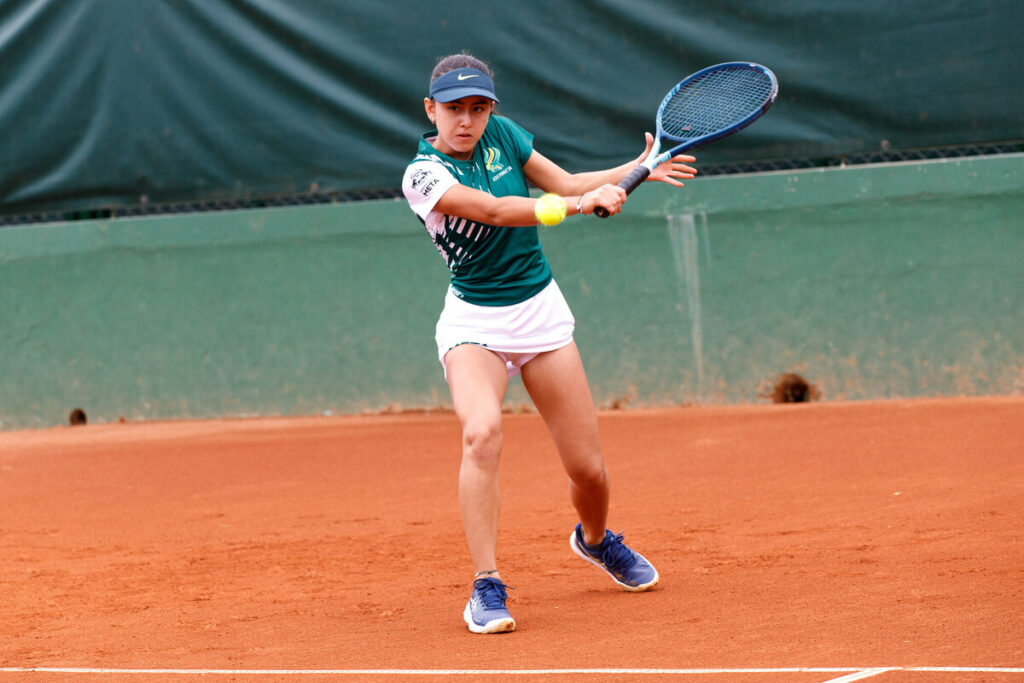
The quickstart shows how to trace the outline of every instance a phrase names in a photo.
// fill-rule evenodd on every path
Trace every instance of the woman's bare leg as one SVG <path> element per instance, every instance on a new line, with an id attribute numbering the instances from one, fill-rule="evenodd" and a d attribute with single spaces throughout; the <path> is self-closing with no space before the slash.
<path id="1" fill-rule="evenodd" d="M 581 521 L 585 543 L 598 544 L 605 538 L 610 492 L 609 479 L 604 465 L 598 430 L 596 411 L 577 346 L 573 343 L 554 351 L 542 353 L 525 365 L 522 370 L 524 384 L 550 432 L 570 481 L 570 497 Z"/>
<path id="2" fill-rule="evenodd" d="M 507 370 L 504 361 L 494 353 L 478 345 L 464 344 L 449 351 L 445 358 L 447 375 L 455 411 L 462 425 L 462 457 L 459 479 L 459 497 L 461 516 L 470 553 L 476 573 L 497 569 L 496 551 L 500 500 L 498 469 L 502 445 L 502 406 L 508 382 Z M 499 574 L 490 574 L 495 578 L 500 578 Z"/>

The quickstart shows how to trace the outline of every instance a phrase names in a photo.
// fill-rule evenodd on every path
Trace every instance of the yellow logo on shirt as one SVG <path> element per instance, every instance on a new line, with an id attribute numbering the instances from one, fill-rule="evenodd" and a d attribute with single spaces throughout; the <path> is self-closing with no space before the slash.
<path id="1" fill-rule="evenodd" d="M 496 171 L 502 168 L 500 161 L 501 151 L 492 147 L 487 147 L 485 151 L 485 166 L 488 171 Z"/>

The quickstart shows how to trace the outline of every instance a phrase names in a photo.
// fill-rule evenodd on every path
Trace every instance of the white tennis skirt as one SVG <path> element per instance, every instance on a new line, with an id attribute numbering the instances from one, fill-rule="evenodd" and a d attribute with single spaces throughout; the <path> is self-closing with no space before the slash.
<path id="1" fill-rule="evenodd" d="M 539 353 L 564 347 L 572 341 L 575 319 L 557 284 L 553 279 L 543 290 L 526 301 L 510 306 L 482 306 L 469 303 L 457 297 L 450 286 L 446 295 L 444 308 L 437 323 L 435 337 L 440 362 L 444 367 L 446 354 L 453 348 L 462 344 L 475 344 L 493 351 L 505 360 L 511 377 L 519 373 L 519 368 Z"/>

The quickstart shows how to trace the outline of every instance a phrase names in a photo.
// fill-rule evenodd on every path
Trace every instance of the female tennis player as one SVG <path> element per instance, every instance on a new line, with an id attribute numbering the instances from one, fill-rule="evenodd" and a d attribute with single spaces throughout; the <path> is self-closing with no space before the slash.
<path id="1" fill-rule="evenodd" d="M 458 54 L 441 59 L 432 73 L 424 111 L 436 129 L 423 135 L 403 178 L 403 192 L 451 270 L 451 282 L 436 329 L 438 353 L 462 428 L 462 456 L 459 479 L 460 512 L 475 572 L 472 594 L 462 616 L 473 633 L 511 632 L 516 625 L 506 606 L 507 592 L 497 566 L 496 542 L 499 516 L 498 464 L 502 446 L 502 404 L 510 378 L 521 373 L 522 381 L 551 434 L 570 481 L 570 496 L 580 520 L 570 538 L 570 547 L 580 558 L 606 571 L 618 585 L 632 592 L 654 588 L 660 577 L 653 566 L 606 528 L 610 488 L 599 439 L 595 407 L 574 338 L 574 318 L 554 279 L 539 243 L 534 199 L 529 197 L 528 183 L 564 198 L 568 215 L 592 213 L 598 205 L 618 214 L 627 196 L 616 184 L 644 158 L 654 142 L 647 133 L 647 150 L 635 161 L 604 171 L 570 174 L 535 150 L 532 135 L 511 120 L 493 112 L 498 99 L 489 66 L 469 54 Z M 692 156 L 680 155 L 655 169 L 648 178 L 678 186 L 695 175 Z"/>

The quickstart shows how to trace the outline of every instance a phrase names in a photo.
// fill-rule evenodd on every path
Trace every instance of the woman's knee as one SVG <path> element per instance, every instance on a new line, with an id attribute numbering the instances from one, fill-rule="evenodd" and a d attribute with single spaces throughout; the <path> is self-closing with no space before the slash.
<path id="1" fill-rule="evenodd" d="M 572 483 L 579 489 L 588 490 L 605 489 L 608 485 L 608 478 L 607 471 L 602 461 L 598 459 L 597 461 L 577 464 L 567 468 L 567 472 Z"/>
<path id="2" fill-rule="evenodd" d="M 492 416 L 468 420 L 463 426 L 463 457 L 482 465 L 495 464 L 500 453 L 502 442 L 502 428 L 500 414 L 496 418 Z"/>

